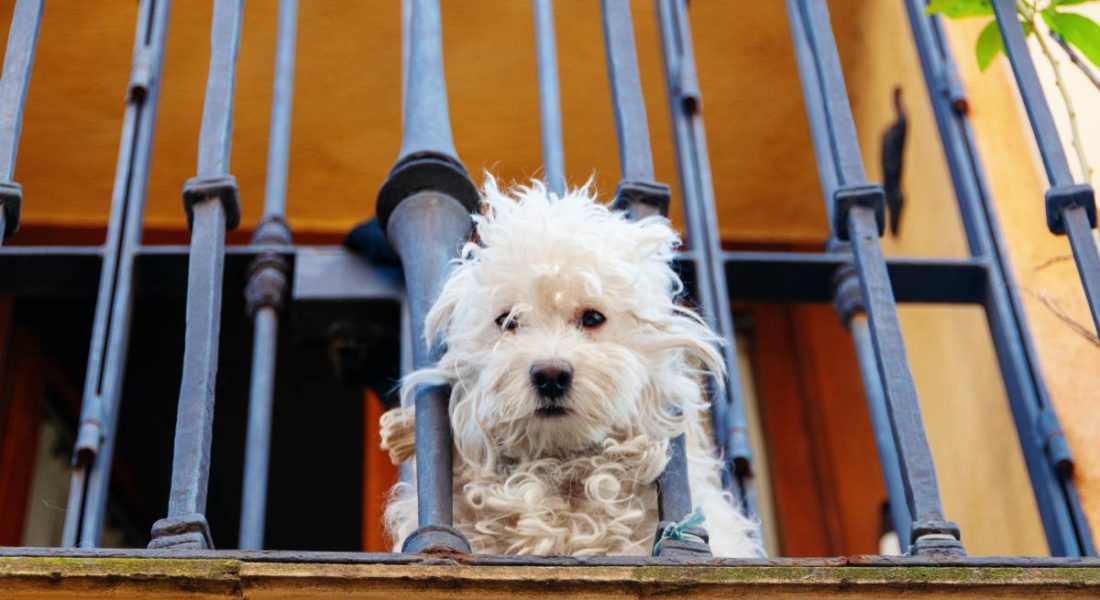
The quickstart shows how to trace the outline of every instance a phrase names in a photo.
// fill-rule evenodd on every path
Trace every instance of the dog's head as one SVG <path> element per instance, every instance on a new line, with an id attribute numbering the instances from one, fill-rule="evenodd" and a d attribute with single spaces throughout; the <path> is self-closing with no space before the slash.
<path id="1" fill-rule="evenodd" d="M 504 458 L 523 460 L 580 452 L 613 436 L 671 437 L 681 430 L 679 414 L 689 403 L 700 409 L 699 369 L 721 370 L 721 361 L 714 347 L 714 336 L 695 313 L 674 303 L 682 284 L 670 265 L 680 239 L 664 218 L 652 217 L 634 223 L 595 200 L 588 185 L 557 199 L 539 182 L 504 193 L 490 179 L 483 192 L 483 214 L 475 217 L 479 242 L 468 243 L 427 318 L 427 334 L 432 341 L 441 335 L 447 349 L 437 368 L 413 376 L 405 385 L 406 394 L 417 383 L 443 378 L 452 385 L 451 415 L 458 449 L 462 458 L 483 466 Z"/>

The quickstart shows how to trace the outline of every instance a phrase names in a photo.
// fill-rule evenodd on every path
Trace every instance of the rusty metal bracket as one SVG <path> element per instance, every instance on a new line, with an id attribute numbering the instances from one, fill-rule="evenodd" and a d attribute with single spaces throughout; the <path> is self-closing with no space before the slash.
<path id="1" fill-rule="evenodd" d="M 194 205 L 200 202 L 216 199 L 222 203 L 225 212 L 226 230 L 233 230 L 239 226 L 241 215 L 238 186 L 235 177 L 230 175 L 210 176 L 199 176 L 188 179 L 185 183 L 183 191 L 183 205 L 186 213 L 189 229 L 193 228 L 194 212 Z"/>
<path id="2" fill-rule="evenodd" d="M 1079 207 L 1084 209 L 1088 218 L 1089 226 L 1094 229 L 1097 225 L 1097 212 L 1094 191 L 1090 185 L 1084 184 L 1053 186 L 1045 193 L 1046 216 L 1048 228 L 1054 234 L 1061 235 L 1067 233 L 1063 216 L 1065 211 L 1070 208 Z"/>

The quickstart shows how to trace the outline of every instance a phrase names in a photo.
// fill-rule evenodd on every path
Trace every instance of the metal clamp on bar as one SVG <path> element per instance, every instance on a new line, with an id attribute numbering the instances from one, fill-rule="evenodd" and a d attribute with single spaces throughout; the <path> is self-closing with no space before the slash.
<path id="1" fill-rule="evenodd" d="M 208 523 L 204 515 L 200 513 L 191 514 L 157 520 L 152 527 L 152 540 L 148 547 L 152 549 L 168 549 L 176 547 L 214 549 L 213 543 Z"/>
<path id="2" fill-rule="evenodd" d="M 235 177 L 231 175 L 222 175 L 213 177 L 199 176 L 188 179 L 185 183 L 183 191 L 183 205 L 186 213 L 189 229 L 193 229 L 194 213 L 194 204 L 201 202 L 216 199 L 221 202 L 225 212 L 226 230 L 233 230 L 239 226 L 241 215 L 238 186 Z"/>
<path id="3" fill-rule="evenodd" d="M 883 235 L 885 228 L 885 193 L 881 185 L 868 183 L 847 185 L 837 188 L 833 194 L 833 227 L 837 237 L 845 242 L 851 238 L 848 226 L 849 214 L 854 206 L 873 209 L 879 237 Z"/>
<path id="4" fill-rule="evenodd" d="M 1038 418 L 1037 431 L 1042 437 L 1043 446 L 1053 468 L 1063 477 L 1072 477 L 1074 470 L 1074 460 L 1066 437 L 1058 419 L 1055 411 L 1051 406 L 1046 406 L 1041 411 Z"/>
<path id="5" fill-rule="evenodd" d="M 1084 184 L 1075 184 L 1050 187 L 1045 195 L 1047 224 L 1049 230 L 1056 235 L 1063 235 L 1067 233 L 1063 216 L 1066 210 L 1079 207 L 1084 209 L 1087 216 L 1089 227 L 1093 228 L 1097 227 L 1097 212 L 1094 191 L 1090 185 Z"/>
<path id="6" fill-rule="evenodd" d="M 837 255 L 846 256 L 848 260 L 836 269 L 832 278 L 833 300 L 834 308 L 842 324 L 848 326 L 854 314 L 865 312 L 866 308 L 861 291 L 859 287 L 858 272 L 852 259 L 852 248 L 850 242 L 843 242 L 831 236 L 826 244 L 826 252 Z"/>
<path id="7" fill-rule="evenodd" d="M 154 80 L 156 68 L 155 64 L 160 51 L 141 44 L 135 51 L 131 67 L 130 78 L 127 89 L 127 100 L 132 101 L 147 93 Z"/>
<path id="8" fill-rule="evenodd" d="M 255 315 L 256 311 L 263 307 L 272 307 L 280 311 L 284 308 L 288 284 L 289 264 L 285 256 L 272 252 L 266 252 L 256 257 L 250 265 L 245 291 L 246 312 L 251 316 Z"/>
<path id="9" fill-rule="evenodd" d="M 653 211 L 645 211 L 649 214 L 657 214 L 668 217 L 671 200 L 671 191 L 669 186 L 660 182 L 634 179 L 621 179 L 618 185 L 612 207 L 617 210 L 625 210 L 637 212 L 635 208 L 638 204 L 653 207 Z"/>
<path id="10" fill-rule="evenodd" d="M 14 182 L 0 182 L 0 206 L 3 212 L 3 238 L 10 237 L 18 232 L 20 223 L 22 199 L 23 195 L 21 185 Z"/>
<path id="11" fill-rule="evenodd" d="M 430 191 L 444 194 L 456 200 L 469 212 L 476 212 L 479 200 L 479 193 L 463 165 L 455 158 L 442 153 L 426 152 L 401 157 L 392 169 L 379 192 L 376 211 L 382 231 L 387 231 L 390 217 L 399 203 L 421 191 Z"/>

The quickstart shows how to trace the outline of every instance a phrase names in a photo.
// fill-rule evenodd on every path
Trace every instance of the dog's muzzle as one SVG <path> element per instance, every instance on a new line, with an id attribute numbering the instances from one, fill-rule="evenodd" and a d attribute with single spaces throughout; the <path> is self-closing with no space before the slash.
<path id="1" fill-rule="evenodd" d="M 571 385 L 573 377 L 573 369 L 570 363 L 562 360 L 535 361 L 530 370 L 531 382 L 540 400 L 536 413 L 542 416 L 554 416 L 563 415 L 568 412 L 564 404 L 565 397 Z"/>

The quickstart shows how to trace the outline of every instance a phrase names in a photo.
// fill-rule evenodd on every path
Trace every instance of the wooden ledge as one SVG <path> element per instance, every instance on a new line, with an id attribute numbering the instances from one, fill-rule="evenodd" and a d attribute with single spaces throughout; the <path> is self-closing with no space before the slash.
<path id="1" fill-rule="evenodd" d="M 505 566 L 495 565 L 340 563 L 259 561 L 236 558 L 181 558 L 58 556 L 1 556 L 0 565 L 0 598 L 31 598 L 263 598 L 365 598 L 392 600 L 415 594 L 417 598 L 515 600 L 539 596 L 612 599 L 653 596 L 705 598 L 801 598 L 821 594 L 857 598 L 895 598 L 899 593 L 926 598 L 952 597 L 989 598 L 1096 598 L 1100 593 L 1100 568 L 1090 562 L 1083 566 L 986 566 L 966 563 L 932 566 L 863 565 L 795 564 L 746 564 L 742 566 L 657 565 L 587 566 Z"/>

